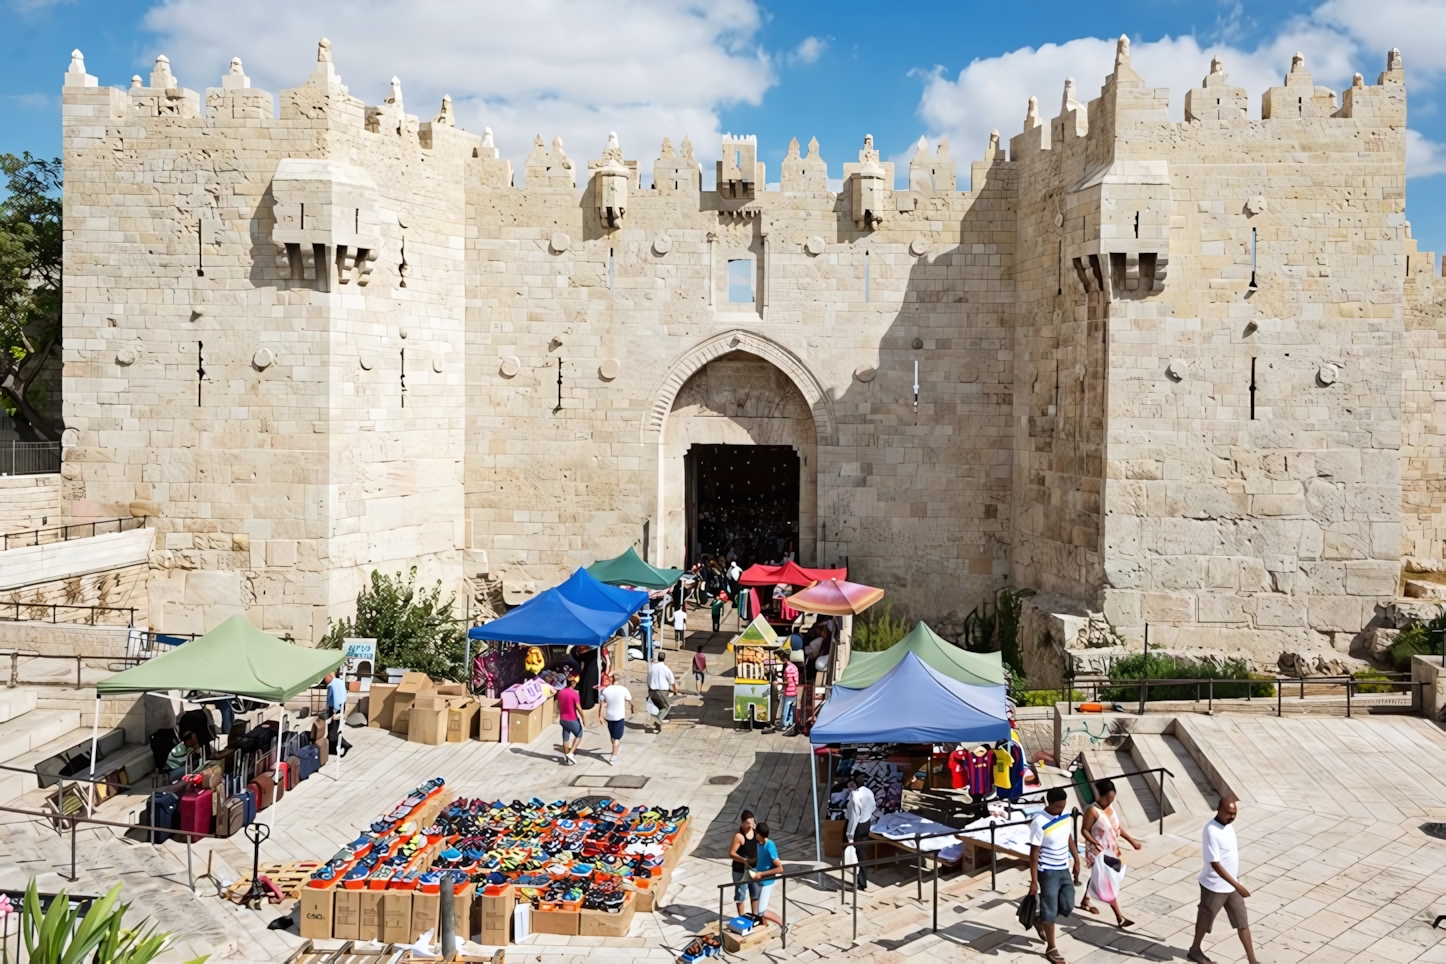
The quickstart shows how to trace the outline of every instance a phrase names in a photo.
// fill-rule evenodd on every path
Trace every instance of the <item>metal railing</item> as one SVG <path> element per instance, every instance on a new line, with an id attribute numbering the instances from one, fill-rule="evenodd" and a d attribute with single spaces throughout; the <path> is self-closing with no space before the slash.
<path id="1" fill-rule="evenodd" d="M 80 538 L 90 538 L 97 535 L 123 532 L 145 527 L 148 517 L 125 517 L 47 527 L 4 534 L 0 539 L 0 548 L 7 549 L 57 543 Z"/>
<path id="2" fill-rule="evenodd" d="M 49 621 L 53 624 L 58 624 L 58 615 L 61 611 L 86 613 L 84 624 L 93 626 L 106 624 L 96 621 L 104 614 L 112 613 L 125 614 L 127 628 L 134 626 L 137 607 L 117 607 L 54 603 L 10 601 L 0 601 L 0 621 L 45 621 L 45 613 L 49 612 Z"/>
<path id="3" fill-rule="evenodd" d="M 1312 677 L 1260 677 L 1248 679 L 1206 678 L 1075 679 L 1066 687 L 1026 691 L 1030 693 L 1057 693 L 1067 705 L 1067 713 L 1074 714 L 1076 702 L 1101 702 L 1102 690 L 1136 690 L 1137 713 L 1143 714 L 1153 686 L 1157 694 L 1162 688 L 1194 686 L 1196 702 L 1206 702 L 1208 711 L 1212 711 L 1215 699 L 1245 700 L 1268 699 L 1270 694 L 1255 695 L 1254 688 L 1268 686 L 1274 689 L 1278 717 L 1283 713 L 1285 687 L 1298 687 L 1298 700 L 1305 700 L 1307 686 L 1328 686 L 1344 688 L 1346 716 L 1351 717 L 1353 697 L 1362 692 L 1372 693 L 1378 687 L 1403 688 L 1413 699 L 1413 705 L 1419 705 L 1418 688 L 1427 684 L 1409 679 L 1409 674 L 1383 674 L 1359 678 L 1351 675 Z M 1229 691 L 1244 688 L 1245 696 L 1216 696 L 1217 685 Z M 1185 702 L 1189 697 L 1157 696 L 1155 702 Z M 1076 694 L 1083 695 L 1087 689 L 1090 695 L 1088 699 L 1074 699 Z"/>
<path id="4" fill-rule="evenodd" d="M 26 442 L 12 440 L 8 442 L 0 442 L 0 476 L 47 474 L 51 474 L 60 472 L 61 456 L 61 446 L 59 442 Z"/>

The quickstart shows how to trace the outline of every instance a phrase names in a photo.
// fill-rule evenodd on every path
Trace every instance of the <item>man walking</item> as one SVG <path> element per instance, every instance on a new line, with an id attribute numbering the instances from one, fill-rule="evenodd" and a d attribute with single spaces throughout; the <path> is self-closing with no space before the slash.
<path id="1" fill-rule="evenodd" d="M 347 692 L 345 682 L 334 673 L 328 673 L 324 680 L 327 687 L 327 700 L 326 704 L 329 716 L 327 724 L 328 753 L 344 757 L 352 745 L 341 734 L 340 729 L 346 710 Z"/>
<path id="2" fill-rule="evenodd" d="M 799 680 L 798 666 L 791 661 L 784 662 L 782 674 L 781 726 L 785 730 L 793 728 Z"/>
<path id="3" fill-rule="evenodd" d="M 1214 817 L 1205 824 L 1202 835 L 1202 869 L 1199 875 L 1200 896 L 1194 940 L 1186 956 L 1188 960 L 1202 964 L 1213 964 L 1200 947 L 1205 936 L 1209 933 L 1220 910 L 1224 908 L 1231 926 L 1237 931 L 1249 964 L 1257 964 L 1244 900 L 1251 894 L 1238 880 L 1238 846 L 1233 824 L 1238 813 L 1238 803 L 1233 797 L 1222 797 Z"/>
<path id="4" fill-rule="evenodd" d="M 665 654 L 660 650 L 656 655 L 656 660 L 648 669 L 648 699 L 658 709 L 657 720 L 657 728 L 660 733 L 671 708 L 670 695 L 676 693 L 677 686 L 675 676 L 665 662 Z"/>
<path id="5" fill-rule="evenodd" d="M 721 619 L 724 607 L 725 606 L 721 595 L 713 598 L 710 604 L 710 611 L 712 623 L 712 632 L 717 634 L 720 630 Z"/>
<path id="6" fill-rule="evenodd" d="M 846 842 L 852 844 L 857 837 L 867 841 L 876 807 L 876 800 L 872 791 L 860 776 L 852 776 L 849 781 L 849 789 L 845 810 L 846 819 L 845 836 Z M 857 848 L 859 862 L 856 877 L 857 889 L 863 891 L 867 889 L 867 869 L 864 865 L 869 849 Z"/>
<path id="7" fill-rule="evenodd" d="M 1055 964 L 1063 964 L 1064 958 L 1056 946 L 1056 923 L 1059 918 L 1069 916 L 1074 906 L 1075 888 L 1080 878 L 1080 858 L 1073 834 L 1071 817 L 1066 813 L 1067 793 L 1063 787 L 1055 787 L 1047 790 L 1045 811 L 1034 818 L 1029 827 L 1030 859 L 1030 896 L 1038 895 L 1039 901 L 1036 919 L 1037 932 L 1046 943 L 1046 958 Z"/>
<path id="8" fill-rule="evenodd" d="M 630 691 L 608 675 L 604 675 L 601 680 L 602 689 L 599 694 L 598 715 L 598 722 L 606 722 L 611 742 L 611 754 L 608 759 L 609 765 L 616 765 L 625 728 L 625 721 L 629 713 L 632 700 Z"/>
<path id="9" fill-rule="evenodd" d="M 674 609 L 673 618 L 673 626 L 675 633 L 675 642 L 681 647 L 685 639 L 685 635 L 687 623 L 687 618 L 686 613 L 681 605 Z"/>

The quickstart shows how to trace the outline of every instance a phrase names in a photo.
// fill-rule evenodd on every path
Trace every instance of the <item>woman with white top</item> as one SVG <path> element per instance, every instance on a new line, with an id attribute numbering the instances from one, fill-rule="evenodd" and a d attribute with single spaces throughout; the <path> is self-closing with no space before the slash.
<path id="1" fill-rule="evenodd" d="M 1118 859 L 1120 855 L 1120 839 L 1127 841 L 1137 850 L 1141 849 L 1141 844 L 1125 830 L 1112 805 L 1118 795 L 1112 780 L 1104 779 L 1095 784 L 1095 802 L 1088 807 L 1081 822 L 1081 831 L 1086 843 L 1085 853 L 1087 866 L 1093 869 L 1098 858 L 1102 855 Z M 1109 902 L 1117 918 L 1117 926 L 1124 928 L 1132 926 L 1134 922 L 1125 918 L 1122 913 L 1117 894 L 1115 899 Z M 1089 913 L 1098 914 L 1100 909 L 1091 904 L 1088 888 L 1079 908 Z"/>

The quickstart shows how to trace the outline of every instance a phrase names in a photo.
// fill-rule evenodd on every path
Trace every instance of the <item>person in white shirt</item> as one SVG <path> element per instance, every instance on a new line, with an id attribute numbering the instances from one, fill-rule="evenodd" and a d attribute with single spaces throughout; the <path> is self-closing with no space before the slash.
<path id="1" fill-rule="evenodd" d="M 1214 817 L 1205 824 L 1202 834 L 1202 869 L 1198 878 L 1201 892 L 1194 939 L 1186 957 L 1197 964 L 1213 964 L 1200 947 L 1205 936 L 1209 933 L 1220 910 L 1225 909 L 1230 925 L 1237 930 L 1249 964 L 1257 964 L 1244 899 L 1250 896 L 1248 889 L 1238 881 L 1238 846 L 1233 824 L 1238 814 L 1238 802 L 1232 797 L 1222 797 Z"/>
<path id="2" fill-rule="evenodd" d="M 850 777 L 848 798 L 845 808 L 846 823 L 845 838 L 851 845 L 857 837 L 867 841 L 876 808 L 876 800 L 872 791 L 859 776 Z M 867 889 L 867 871 L 863 863 L 867 858 L 865 854 L 870 852 L 866 847 L 860 847 L 857 852 L 860 863 L 857 869 L 857 888 L 862 891 Z"/>
<path id="3" fill-rule="evenodd" d="M 629 714 L 632 701 L 631 691 L 605 674 L 601 681 L 602 688 L 599 693 L 598 722 L 605 722 L 611 739 L 611 754 L 608 760 L 609 765 L 615 765 L 620 752 L 620 745 L 625 729 L 625 720 Z"/>
<path id="4" fill-rule="evenodd" d="M 680 606 L 674 610 L 673 617 L 673 626 L 675 633 L 675 642 L 682 644 L 685 638 L 687 619 L 685 610 Z"/>
<path id="5" fill-rule="evenodd" d="M 670 694 L 676 693 L 677 686 L 675 676 L 665 662 L 665 654 L 660 650 L 656 656 L 656 661 L 649 666 L 647 675 L 648 699 L 658 709 L 657 720 L 658 730 L 660 733 L 671 709 Z"/>

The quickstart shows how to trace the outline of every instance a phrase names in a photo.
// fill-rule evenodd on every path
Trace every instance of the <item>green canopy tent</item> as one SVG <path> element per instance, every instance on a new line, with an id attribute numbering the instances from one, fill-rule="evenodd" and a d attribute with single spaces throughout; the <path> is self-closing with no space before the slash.
<path id="1" fill-rule="evenodd" d="M 920 621 L 913 630 L 897 643 L 882 652 L 852 652 L 846 669 L 834 684 L 853 689 L 864 689 L 876 682 L 896 666 L 907 654 L 912 653 L 934 670 L 959 682 L 981 686 L 1000 685 L 1004 683 L 1003 664 L 999 653 L 973 653 L 951 644 L 934 633 L 924 622 Z"/>
<path id="2" fill-rule="evenodd" d="M 341 650 L 321 650 L 293 645 L 255 628 L 243 615 L 234 615 L 212 631 L 161 656 L 101 681 L 96 688 L 99 695 L 182 690 L 224 694 L 270 703 L 282 703 L 313 685 L 341 665 L 345 657 Z"/>
<path id="3" fill-rule="evenodd" d="M 210 632 L 156 658 L 100 681 L 97 687 L 97 703 L 92 737 L 91 772 L 93 778 L 100 700 L 104 695 L 180 691 L 236 696 L 265 703 L 282 704 L 337 669 L 346 658 L 341 650 L 323 650 L 293 645 L 255 628 L 243 615 L 235 615 Z M 278 809 L 273 802 L 270 819 L 273 831 L 278 821 Z M 286 732 L 286 713 L 283 706 L 281 732 Z M 280 756 L 278 752 L 276 774 L 279 780 Z M 341 753 L 337 754 L 339 773 Z"/>
<path id="4" fill-rule="evenodd" d="M 587 568 L 588 574 L 599 581 L 611 585 L 625 585 L 639 588 L 660 590 L 672 587 L 683 574 L 683 570 L 654 567 L 639 557 L 633 548 L 629 547 L 617 557 L 596 562 Z"/>

